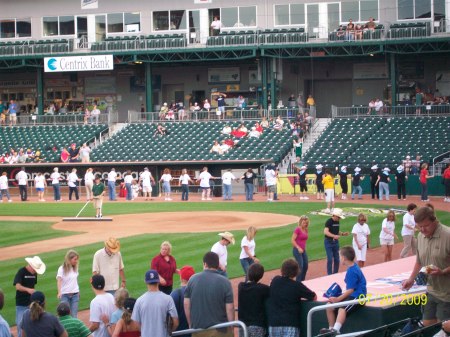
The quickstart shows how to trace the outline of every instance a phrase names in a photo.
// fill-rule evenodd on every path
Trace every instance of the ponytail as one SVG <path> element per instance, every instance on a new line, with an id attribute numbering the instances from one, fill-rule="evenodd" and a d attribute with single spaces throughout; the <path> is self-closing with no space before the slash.
<path id="1" fill-rule="evenodd" d="M 124 320 L 125 325 L 129 325 L 132 321 L 131 316 L 131 312 L 129 312 L 129 311 L 125 309 L 123 312 L 122 316 L 123 322 Z"/>
<path id="2" fill-rule="evenodd" d="M 31 303 L 30 308 L 30 316 L 32 321 L 38 321 L 43 313 L 44 313 L 44 308 L 37 302 L 35 301 Z"/>

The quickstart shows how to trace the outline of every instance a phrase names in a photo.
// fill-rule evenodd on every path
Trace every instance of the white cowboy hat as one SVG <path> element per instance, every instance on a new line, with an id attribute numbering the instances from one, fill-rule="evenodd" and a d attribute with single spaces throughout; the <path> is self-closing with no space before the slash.
<path id="1" fill-rule="evenodd" d="M 339 208 L 335 208 L 332 213 L 332 216 L 336 216 L 342 219 L 345 219 L 345 216 L 343 214 L 343 210 Z"/>
<path id="2" fill-rule="evenodd" d="M 401 172 L 401 171 L 405 170 L 404 169 L 403 165 L 400 165 L 397 167 L 397 171 Z"/>
<path id="3" fill-rule="evenodd" d="M 318 164 L 317 166 L 316 164 L 316 169 L 322 169 L 323 167 L 323 165 L 322 164 Z"/>
<path id="4" fill-rule="evenodd" d="M 33 258 L 29 257 L 25 258 L 26 262 L 35 270 L 37 274 L 44 274 L 46 267 L 45 263 L 43 262 L 39 256 L 34 256 Z"/>
<path id="5" fill-rule="evenodd" d="M 361 168 L 357 167 L 355 167 L 354 171 L 356 172 L 360 172 L 361 170 Z"/>
<path id="6" fill-rule="evenodd" d="M 387 167 L 386 167 L 382 169 L 384 170 L 382 171 L 389 172 L 390 172 L 390 169 Z"/>
<path id="7" fill-rule="evenodd" d="M 341 171 L 343 171 L 347 169 L 347 166 L 342 166 L 341 169 Z"/>
<path id="8" fill-rule="evenodd" d="M 306 166 L 302 166 L 301 165 L 300 170 L 306 170 Z"/>
<path id="9" fill-rule="evenodd" d="M 218 235 L 227 240 L 232 244 L 234 245 L 235 243 L 235 239 L 233 234 L 229 232 L 221 232 L 223 233 L 219 233 Z"/>
<path id="10" fill-rule="evenodd" d="M 378 170 L 378 165 L 376 164 L 372 166 L 371 169 L 374 170 Z"/>
<path id="11" fill-rule="evenodd" d="M 120 241 L 113 237 L 110 237 L 109 239 L 105 241 L 105 247 L 109 249 L 108 250 L 112 252 L 112 253 L 116 253 L 120 251 Z"/>

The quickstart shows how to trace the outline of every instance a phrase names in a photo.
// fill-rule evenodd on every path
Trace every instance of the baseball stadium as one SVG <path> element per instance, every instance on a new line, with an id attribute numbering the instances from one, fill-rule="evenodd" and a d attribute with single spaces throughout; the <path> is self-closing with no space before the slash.
<path id="1" fill-rule="evenodd" d="M 445 0 L 263 0 L 172 0 L 168 2 L 100 0 L 0 0 L 0 302 L 0 336 L 118 337 L 123 336 L 296 336 L 448 336 L 450 315 L 450 57 L 450 3 Z M 70 318 L 85 330 L 77 332 L 65 325 Z"/>

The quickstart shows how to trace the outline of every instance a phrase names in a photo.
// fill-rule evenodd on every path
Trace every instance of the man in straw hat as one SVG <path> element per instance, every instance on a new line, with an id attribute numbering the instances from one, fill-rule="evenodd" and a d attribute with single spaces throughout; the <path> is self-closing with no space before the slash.
<path id="1" fill-rule="evenodd" d="M 120 250 L 120 241 L 113 237 L 111 237 L 103 243 L 105 246 L 94 254 L 92 271 L 94 275 L 99 274 L 103 275 L 105 279 L 105 286 L 104 290 L 112 294 L 120 287 L 126 287 L 126 281 L 124 271 L 124 266 Z M 121 283 L 119 287 L 119 277 L 120 275 Z"/>
<path id="2" fill-rule="evenodd" d="M 22 320 L 23 314 L 28 308 L 31 302 L 31 295 L 35 292 L 34 288 L 37 283 L 37 274 L 41 275 L 46 271 L 46 266 L 43 262 L 38 256 L 24 258 L 28 265 L 19 269 L 15 276 L 13 283 L 16 289 L 16 325 L 19 326 Z M 22 332 L 21 329 L 18 329 L 18 337 L 21 337 Z"/>
<path id="3" fill-rule="evenodd" d="M 324 242 L 327 258 L 327 275 L 338 273 L 339 269 L 340 260 L 339 255 L 339 240 L 341 236 L 348 236 L 350 232 L 344 232 L 340 231 L 340 225 L 339 223 L 340 219 L 345 219 L 342 209 L 338 208 L 335 208 L 332 213 L 332 217 L 327 220 L 325 224 L 324 233 L 325 237 Z"/>
<path id="4" fill-rule="evenodd" d="M 211 251 L 216 253 L 219 257 L 219 267 L 218 272 L 224 276 L 227 277 L 226 269 L 227 265 L 227 247 L 230 243 L 234 245 L 235 243 L 235 239 L 233 234 L 229 232 L 224 232 L 217 234 L 222 238 L 212 246 Z"/>

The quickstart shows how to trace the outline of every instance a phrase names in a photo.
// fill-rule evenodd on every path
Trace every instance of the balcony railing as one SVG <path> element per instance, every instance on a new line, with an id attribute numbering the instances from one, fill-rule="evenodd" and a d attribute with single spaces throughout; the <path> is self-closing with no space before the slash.
<path id="1" fill-rule="evenodd" d="M 332 118 L 358 118 L 378 116 L 381 117 L 404 117 L 411 116 L 409 117 L 422 116 L 429 116 L 450 115 L 450 104 L 438 104 L 434 105 L 406 105 L 388 106 L 384 106 L 380 109 L 370 108 L 366 106 L 337 107 L 333 105 L 331 108 L 332 114 Z"/>

